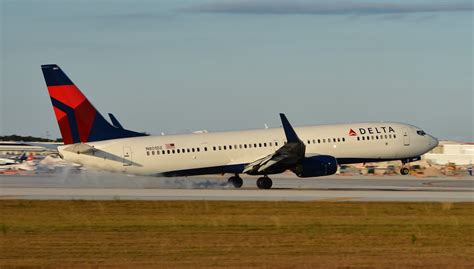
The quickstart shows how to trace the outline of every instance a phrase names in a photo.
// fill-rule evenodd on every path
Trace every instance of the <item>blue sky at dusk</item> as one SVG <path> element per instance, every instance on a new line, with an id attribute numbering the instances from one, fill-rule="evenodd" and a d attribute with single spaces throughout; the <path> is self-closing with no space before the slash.
<path id="1" fill-rule="evenodd" d="M 60 136 L 42 75 L 40 64 L 58 63 L 101 113 L 113 112 L 127 129 L 152 133 L 179 133 L 205 129 L 210 131 L 261 128 L 266 124 L 272 127 L 280 126 L 278 112 L 285 112 L 294 125 L 371 121 L 397 121 L 413 124 L 442 139 L 473 141 L 474 126 L 473 91 L 473 1 L 239 1 L 233 0 L 217 1 L 12 1 L 0 0 L 1 31 L 0 54 L 0 135 L 15 134 L 44 136 L 48 130 L 53 138 Z"/>

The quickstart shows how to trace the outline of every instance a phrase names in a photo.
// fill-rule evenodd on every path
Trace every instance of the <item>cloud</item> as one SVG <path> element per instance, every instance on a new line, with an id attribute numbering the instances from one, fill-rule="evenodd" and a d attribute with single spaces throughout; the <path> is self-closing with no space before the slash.
<path id="1" fill-rule="evenodd" d="M 193 12 L 210 13 L 248 14 L 265 15 L 354 15 L 358 16 L 365 15 L 413 14 L 418 13 L 451 12 L 469 12 L 473 11 L 473 2 L 439 2 L 435 3 L 431 2 L 414 4 L 408 3 L 382 3 L 378 2 L 364 3 L 353 1 L 339 2 L 341 1 L 314 2 L 289 0 L 271 1 L 263 1 L 250 0 L 246 1 L 235 1 L 219 2 L 197 5 L 191 7 L 185 10 Z"/>

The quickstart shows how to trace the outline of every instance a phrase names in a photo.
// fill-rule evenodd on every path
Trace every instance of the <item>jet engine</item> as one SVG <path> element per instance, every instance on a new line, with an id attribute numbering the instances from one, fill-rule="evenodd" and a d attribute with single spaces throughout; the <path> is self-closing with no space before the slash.
<path id="1" fill-rule="evenodd" d="M 319 156 L 306 157 L 297 165 L 293 171 L 298 177 L 315 177 L 331 175 L 336 173 L 337 169 L 337 161 L 335 157 L 327 155 L 317 155 Z"/>

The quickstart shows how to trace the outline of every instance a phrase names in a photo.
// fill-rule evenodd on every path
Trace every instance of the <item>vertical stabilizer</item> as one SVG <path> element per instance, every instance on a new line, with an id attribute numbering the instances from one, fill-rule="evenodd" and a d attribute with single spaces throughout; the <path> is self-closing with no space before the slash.
<path id="1" fill-rule="evenodd" d="M 54 64 L 49 64 L 41 66 L 58 124 L 60 129 L 64 144 L 82 143 L 89 142 L 129 137 L 144 136 L 147 134 L 135 132 L 112 126 L 94 107 L 80 90 L 74 84 L 61 69 L 60 67 Z"/>

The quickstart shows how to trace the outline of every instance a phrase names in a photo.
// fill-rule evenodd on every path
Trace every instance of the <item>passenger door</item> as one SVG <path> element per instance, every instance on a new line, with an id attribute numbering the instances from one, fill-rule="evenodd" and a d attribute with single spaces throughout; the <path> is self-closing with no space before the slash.
<path id="1" fill-rule="evenodd" d="M 403 140 L 404 146 L 409 146 L 410 144 L 410 140 L 408 130 L 406 128 L 402 128 L 403 136 Z"/>

